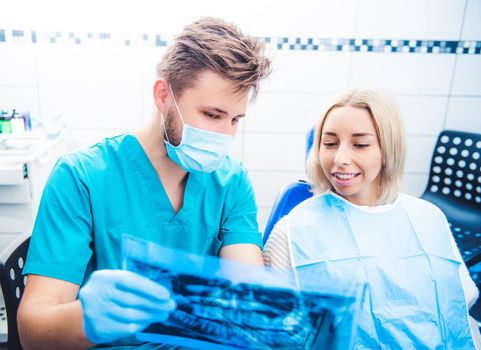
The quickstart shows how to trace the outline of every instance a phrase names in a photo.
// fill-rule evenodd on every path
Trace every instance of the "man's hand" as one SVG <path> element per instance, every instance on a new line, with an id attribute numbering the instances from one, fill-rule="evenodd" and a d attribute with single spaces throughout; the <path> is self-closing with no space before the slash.
<path id="1" fill-rule="evenodd" d="M 83 310 L 85 334 L 92 343 L 107 343 L 125 337 L 130 336 L 144 329 L 152 323 L 165 321 L 176 307 L 175 301 L 171 299 L 169 291 L 161 285 L 130 271 L 118 270 L 100 270 L 93 272 L 86 284 L 80 289 L 79 296 Z"/>

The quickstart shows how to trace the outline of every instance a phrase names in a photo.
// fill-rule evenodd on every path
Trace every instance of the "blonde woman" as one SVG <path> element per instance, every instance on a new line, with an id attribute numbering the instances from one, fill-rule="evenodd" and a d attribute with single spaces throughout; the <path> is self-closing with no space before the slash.
<path id="1" fill-rule="evenodd" d="M 378 92 L 369 90 L 352 90 L 339 97 L 326 111 L 316 128 L 313 147 L 308 160 L 308 173 L 313 185 L 314 197 L 301 203 L 276 225 L 265 247 L 264 256 L 266 264 L 278 269 L 295 269 L 299 286 L 312 284 L 314 278 L 320 283 L 357 280 L 367 284 L 366 293 L 362 301 L 354 347 L 358 349 L 438 349 L 473 349 L 479 335 L 475 322 L 468 316 L 468 310 L 478 297 L 478 292 L 462 260 L 443 213 L 431 203 L 400 193 L 405 151 L 403 129 L 398 111 L 390 98 Z"/>

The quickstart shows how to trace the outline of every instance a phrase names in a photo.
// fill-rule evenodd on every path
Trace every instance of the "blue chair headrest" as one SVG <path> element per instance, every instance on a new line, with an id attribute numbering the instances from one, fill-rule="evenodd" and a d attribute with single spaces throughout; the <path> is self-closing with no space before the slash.
<path id="1" fill-rule="evenodd" d="M 306 145 L 305 156 L 305 160 L 307 161 L 309 153 L 312 147 L 313 143 L 315 126 L 313 126 L 306 134 Z"/>
<path id="2" fill-rule="evenodd" d="M 311 185 L 307 182 L 299 179 L 298 181 L 284 186 L 278 194 L 267 222 L 263 238 L 263 242 L 265 245 L 273 228 L 280 218 L 286 215 L 299 203 L 312 196 Z M 305 157 L 306 161 L 312 147 L 314 135 L 315 125 L 306 133 L 306 144 Z"/>

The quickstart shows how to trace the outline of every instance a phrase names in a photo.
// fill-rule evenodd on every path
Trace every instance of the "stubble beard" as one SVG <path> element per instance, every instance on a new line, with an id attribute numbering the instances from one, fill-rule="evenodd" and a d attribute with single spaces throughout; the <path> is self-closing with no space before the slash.
<path id="1" fill-rule="evenodd" d="M 167 134 L 167 139 L 173 146 L 177 146 L 180 144 L 182 137 L 182 127 L 180 121 L 180 119 L 175 113 L 174 109 L 170 107 L 165 116 L 165 126 L 164 124 L 165 129 L 164 138 Z"/>

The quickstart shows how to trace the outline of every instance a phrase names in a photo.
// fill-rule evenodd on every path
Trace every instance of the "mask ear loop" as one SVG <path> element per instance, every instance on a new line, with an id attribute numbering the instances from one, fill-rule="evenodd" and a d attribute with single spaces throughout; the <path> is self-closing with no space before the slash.
<path id="1" fill-rule="evenodd" d="M 160 113 L 162 118 L 162 123 L 164 131 L 164 135 L 167 140 L 167 141 L 170 145 L 170 141 L 168 135 L 166 131 L 165 122 L 164 115 L 161 111 Z"/>
<path id="2" fill-rule="evenodd" d="M 170 84 L 169 85 L 169 89 L 171 93 L 173 101 L 174 101 L 174 104 L 181 120 L 184 126 L 185 124 L 183 118 L 181 114 L 178 106 Z"/>
<path id="3" fill-rule="evenodd" d="M 182 116 L 179 109 L 172 89 L 170 84 L 168 84 L 171 95 L 174 102 L 174 104 L 181 120 L 184 127 L 185 124 L 183 120 Z M 170 141 L 166 130 L 165 123 L 164 115 L 161 111 L 162 122 L 164 131 L 165 138 L 166 137 L 168 143 L 170 144 Z"/>

